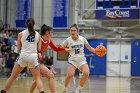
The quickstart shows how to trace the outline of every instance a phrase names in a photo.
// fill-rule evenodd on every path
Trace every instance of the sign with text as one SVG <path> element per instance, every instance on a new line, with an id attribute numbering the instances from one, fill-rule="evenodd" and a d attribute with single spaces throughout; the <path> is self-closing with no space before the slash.
<path id="1" fill-rule="evenodd" d="M 96 18 L 99 19 L 138 19 L 139 17 L 139 9 L 107 9 L 105 10 L 96 10 Z"/>
<path id="2" fill-rule="evenodd" d="M 68 28 L 68 1 L 70 0 L 53 0 L 53 11 L 52 22 L 53 28 L 57 29 L 61 29 Z"/>
<path id="3" fill-rule="evenodd" d="M 31 5 L 31 0 L 16 0 L 16 27 L 21 28 L 25 28 L 26 27 L 25 23 L 28 17 L 29 18 L 30 17 Z"/>

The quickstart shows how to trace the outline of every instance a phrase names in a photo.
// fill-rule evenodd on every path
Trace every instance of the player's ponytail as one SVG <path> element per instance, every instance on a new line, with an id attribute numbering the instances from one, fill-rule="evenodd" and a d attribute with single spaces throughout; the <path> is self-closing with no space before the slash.
<path id="1" fill-rule="evenodd" d="M 77 24 L 72 24 L 74 25 L 70 26 L 70 30 L 72 27 L 75 27 L 79 33 L 79 30 Z"/>
<path id="2" fill-rule="evenodd" d="M 28 18 L 26 22 L 26 25 L 28 29 L 30 35 L 35 35 L 35 33 L 34 26 L 35 22 L 33 18 Z"/>
<path id="3" fill-rule="evenodd" d="M 43 24 L 41 28 L 41 32 L 40 33 L 41 35 L 45 35 L 46 32 L 50 32 L 52 29 L 52 27 L 48 26 L 45 24 Z"/>

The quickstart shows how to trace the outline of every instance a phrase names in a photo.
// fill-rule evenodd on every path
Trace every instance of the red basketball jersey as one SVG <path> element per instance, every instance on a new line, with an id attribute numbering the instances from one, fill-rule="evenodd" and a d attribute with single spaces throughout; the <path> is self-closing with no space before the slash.
<path id="1" fill-rule="evenodd" d="M 42 56 L 44 56 L 44 53 L 48 47 L 49 46 L 55 51 L 57 52 L 65 50 L 63 49 L 65 48 L 58 47 L 53 44 L 52 40 L 44 40 L 41 36 L 42 45 L 41 46 Z"/>

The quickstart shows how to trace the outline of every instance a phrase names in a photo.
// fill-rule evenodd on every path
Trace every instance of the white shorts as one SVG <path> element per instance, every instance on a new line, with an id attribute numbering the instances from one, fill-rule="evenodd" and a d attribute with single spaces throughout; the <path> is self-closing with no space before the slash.
<path id="1" fill-rule="evenodd" d="M 71 56 L 68 60 L 68 63 L 73 65 L 74 66 L 79 69 L 81 65 L 82 66 L 83 64 L 87 64 L 86 58 L 85 57 L 79 58 L 81 57 L 77 58 L 71 58 Z"/>
<path id="2" fill-rule="evenodd" d="M 23 68 L 28 66 L 30 68 L 34 68 L 39 65 L 38 61 L 38 57 L 37 53 L 27 53 L 23 52 L 25 53 L 22 52 L 19 57 L 18 56 L 16 63 L 17 61 L 17 65 L 18 63 L 22 68 L 23 66 Z"/>

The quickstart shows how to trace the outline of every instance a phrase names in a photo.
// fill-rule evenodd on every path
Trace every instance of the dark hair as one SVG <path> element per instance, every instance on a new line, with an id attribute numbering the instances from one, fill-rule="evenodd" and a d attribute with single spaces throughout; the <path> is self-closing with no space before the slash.
<path id="1" fill-rule="evenodd" d="M 34 26 L 35 22 L 33 18 L 28 18 L 26 21 L 26 25 L 28 29 L 30 35 L 35 35 L 35 33 Z"/>
<path id="2" fill-rule="evenodd" d="M 79 30 L 77 25 L 76 24 L 72 24 L 74 25 L 70 26 L 70 30 L 73 26 L 74 27 L 78 30 L 77 31 Z"/>
<path id="3" fill-rule="evenodd" d="M 39 34 L 44 35 L 45 35 L 46 32 L 50 32 L 52 29 L 52 27 L 48 26 L 45 24 L 43 24 L 41 28 L 41 33 Z"/>

